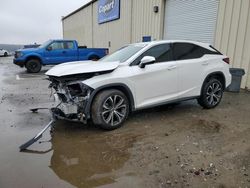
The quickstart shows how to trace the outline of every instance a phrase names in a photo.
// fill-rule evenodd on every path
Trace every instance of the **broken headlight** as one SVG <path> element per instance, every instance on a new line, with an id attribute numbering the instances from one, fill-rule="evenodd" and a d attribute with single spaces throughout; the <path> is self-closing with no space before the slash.
<path id="1" fill-rule="evenodd" d="M 69 94 L 73 97 L 84 97 L 88 95 L 93 89 L 88 86 L 81 83 L 74 83 L 67 85 L 67 86 Z"/>

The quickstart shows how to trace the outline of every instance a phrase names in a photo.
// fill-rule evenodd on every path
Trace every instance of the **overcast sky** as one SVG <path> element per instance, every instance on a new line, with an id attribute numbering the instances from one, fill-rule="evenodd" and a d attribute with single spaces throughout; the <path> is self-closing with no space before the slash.
<path id="1" fill-rule="evenodd" d="M 49 39 L 55 39 L 62 38 L 62 28 L 61 17 L 65 16 L 83 5 L 91 0 L 0 0 L 0 44 L 23 44 L 42 43 Z"/>

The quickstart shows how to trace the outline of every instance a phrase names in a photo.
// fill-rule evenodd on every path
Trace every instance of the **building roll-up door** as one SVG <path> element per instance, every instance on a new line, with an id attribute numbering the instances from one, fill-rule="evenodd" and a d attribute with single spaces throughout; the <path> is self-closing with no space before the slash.
<path id="1" fill-rule="evenodd" d="M 219 4 L 219 0 L 166 0 L 165 7 L 164 35 L 164 39 L 169 39 L 192 40 L 206 42 L 212 44 L 214 43 L 215 33 L 216 27 L 217 13 Z"/>

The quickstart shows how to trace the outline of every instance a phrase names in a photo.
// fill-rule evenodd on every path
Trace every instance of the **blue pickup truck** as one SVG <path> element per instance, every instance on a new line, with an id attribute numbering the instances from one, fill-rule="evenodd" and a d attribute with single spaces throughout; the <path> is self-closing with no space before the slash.
<path id="1" fill-rule="evenodd" d="M 97 60 L 103 57 L 108 54 L 108 49 L 104 48 L 88 48 L 85 46 L 78 46 L 77 41 L 73 40 L 50 40 L 36 48 L 22 49 L 15 51 L 15 57 L 13 63 L 21 67 L 25 67 L 29 73 L 37 73 L 41 71 L 42 66 L 49 65 L 54 65 L 69 62 L 85 60 Z"/>

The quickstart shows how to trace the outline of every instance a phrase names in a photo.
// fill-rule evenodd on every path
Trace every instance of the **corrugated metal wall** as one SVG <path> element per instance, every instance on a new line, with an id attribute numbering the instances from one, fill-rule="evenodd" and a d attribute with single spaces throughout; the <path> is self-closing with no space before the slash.
<path id="1" fill-rule="evenodd" d="M 163 28 L 164 8 L 164 1 L 162 0 L 133 0 L 132 9 L 132 17 L 133 15 L 132 24 L 132 42 L 141 42 L 142 40 L 142 36 L 151 36 L 153 41 L 154 40 L 158 40 L 162 39 L 163 33 Z M 160 12 L 156 13 L 153 11 L 154 6 L 158 6 L 159 7 L 159 11 Z"/>
<path id="2" fill-rule="evenodd" d="M 63 38 L 66 39 L 73 39 L 78 41 L 79 43 L 79 45 L 87 45 L 88 47 L 92 47 L 93 42 L 92 44 L 93 37 L 92 32 L 92 5 L 89 6 L 78 12 L 63 20 Z"/>
<path id="3" fill-rule="evenodd" d="M 120 3 L 120 19 L 118 20 L 113 21 L 101 24 L 98 24 L 98 1 L 93 4 L 93 46 L 96 47 L 105 47 L 109 48 L 111 53 L 112 52 L 118 49 L 123 46 L 123 45 L 128 44 L 131 42 L 131 18 L 132 20 L 131 13 L 131 0 L 121 0 Z M 109 45 L 110 42 L 110 47 Z"/>
<path id="4" fill-rule="evenodd" d="M 102 24 L 98 24 L 97 19 L 97 12 L 98 2 L 93 3 L 93 37 L 94 42 L 93 44 L 95 47 L 100 46 L 108 47 L 109 40 L 111 44 L 110 50 L 111 52 L 127 44 L 137 42 L 141 42 L 143 36 L 152 36 L 152 40 L 158 40 L 162 38 L 163 26 L 163 17 L 164 11 L 163 0 L 146 1 L 144 0 L 121 0 L 120 19 L 118 20 Z M 159 6 L 159 13 L 154 13 L 153 8 L 155 6 Z"/>
<path id="5" fill-rule="evenodd" d="M 250 89 L 250 0 L 220 0 L 218 16 L 217 21 L 217 26 L 216 33 L 215 46 L 230 57 L 231 61 L 231 66 L 238 68 L 244 68 L 247 74 L 243 78 L 241 87 Z"/>

